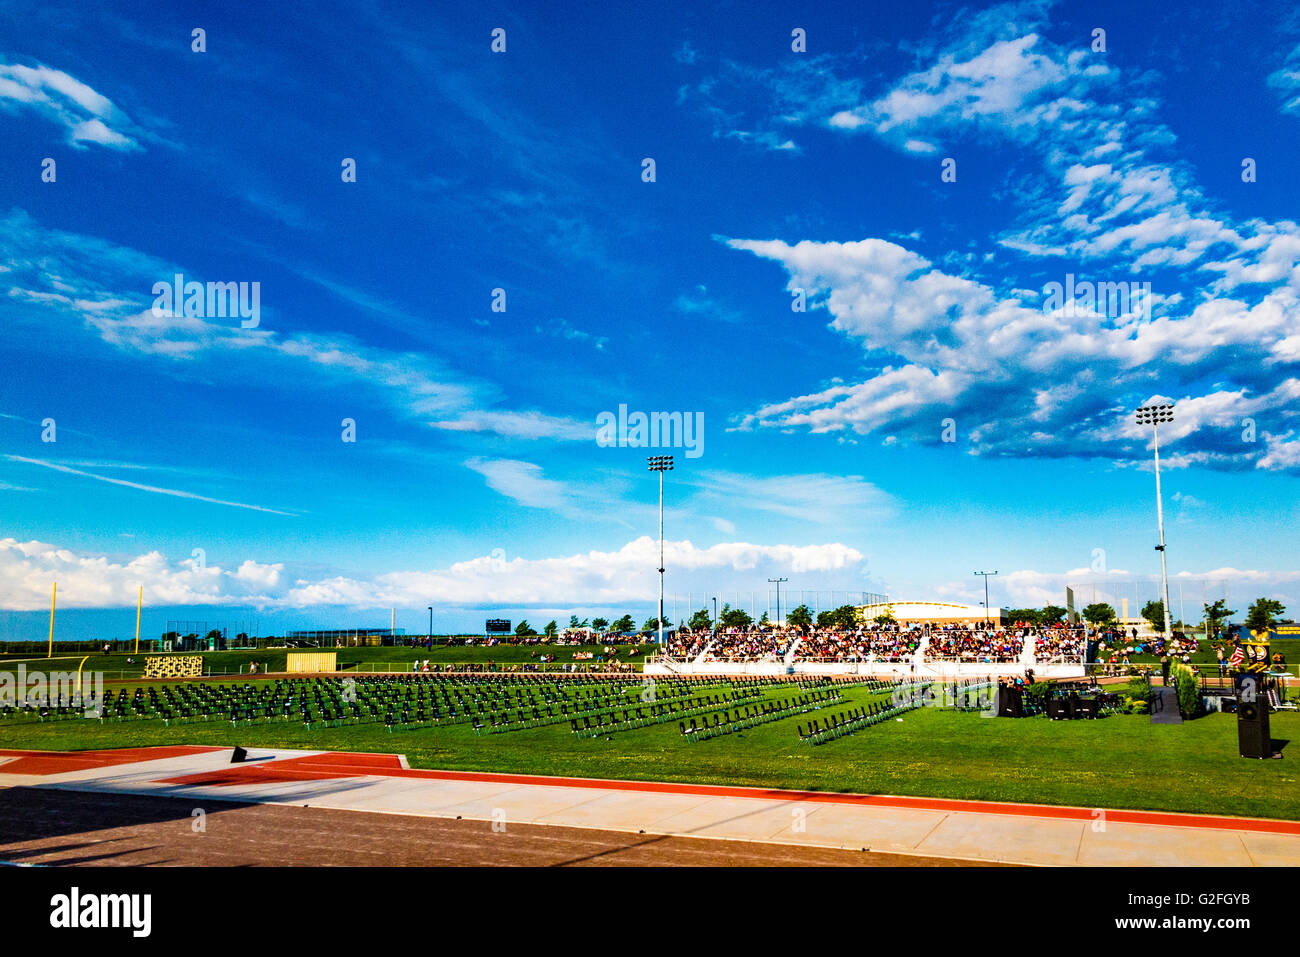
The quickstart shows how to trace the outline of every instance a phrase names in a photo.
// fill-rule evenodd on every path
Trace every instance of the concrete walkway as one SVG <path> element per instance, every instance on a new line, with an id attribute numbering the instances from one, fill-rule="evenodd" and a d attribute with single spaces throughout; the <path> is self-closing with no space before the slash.
<path id="1" fill-rule="evenodd" d="M 231 748 L 178 747 L 67 753 L 0 750 L 0 785 L 182 797 L 200 804 L 205 798 L 495 822 L 576 827 L 650 834 L 849 849 L 964 860 L 1039 865 L 1300 866 L 1300 822 L 1150 812 L 680 784 L 411 769 L 400 755 L 250 749 L 248 763 L 230 764 Z"/>

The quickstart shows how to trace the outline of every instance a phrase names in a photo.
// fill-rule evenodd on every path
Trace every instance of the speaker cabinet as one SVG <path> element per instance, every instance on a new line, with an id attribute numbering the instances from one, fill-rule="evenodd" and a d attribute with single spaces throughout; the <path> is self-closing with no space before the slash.
<path id="1" fill-rule="evenodd" d="M 1023 717 L 1023 699 L 1021 689 L 1011 686 L 1001 686 L 998 693 L 998 717 Z"/>
<path id="2" fill-rule="evenodd" d="M 1239 700 L 1237 704 L 1239 751 L 1242 757 L 1261 759 L 1272 757 L 1272 751 L 1268 705 L 1267 700 L 1261 695 L 1252 700 Z"/>

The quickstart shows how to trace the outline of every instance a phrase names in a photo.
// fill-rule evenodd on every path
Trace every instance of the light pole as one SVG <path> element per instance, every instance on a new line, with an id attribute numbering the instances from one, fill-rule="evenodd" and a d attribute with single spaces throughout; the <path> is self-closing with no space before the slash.
<path id="1" fill-rule="evenodd" d="M 432 634 L 433 612 L 432 606 L 428 606 L 429 616 L 429 621 L 428 640 L 429 646 L 431 649 L 432 639 Z"/>
<path id="2" fill-rule="evenodd" d="M 994 572 L 978 571 L 973 574 L 984 577 L 984 583 L 986 596 L 984 602 L 986 622 L 986 627 L 989 620 L 989 602 L 988 577 L 998 575 L 998 571 L 992 571 Z"/>
<path id="3" fill-rule="evenodd" d="M 713 626 L 716 635 L 720 628 L 720 623 L 718 620 L 718 616 L 717 603 L 718 599 L 715 595 L 712 599 L 715 611 Z"/>
<path id="4" fill-rule="evenodd" d="M 780 588 L 780 584 L 789 580 L 786 578 L 767 579 L 769 583 L 776 583 L 777 611 L 777 626 L 780 627 L 781 623 Z"/>
<path id="5" fill-rule="evenodd" d="M 648 457 L 648 470 L 659 474 L 659 528 L 660 560 L 658 570 L 660 578 L 660 588 L 658 612 L 658 642 L 662 651 L 663 642 L 664 592 L 664 547 L 663 524 L 663 471 L 673 470 L 673 455 Z"/>
<path id="6" fill-rule="evenodd" d="M 1164 629 L 1164 637 L 1167 642 L 1171 639 L 1172 633 L 1163 524 L 1163 509 L 1159 463 L 1158 424 L 1172 422 L 1174 405 L 1169 404 L 1140 407 L 1136 410 L 1136 420 L 1139 425 L 1151 424 L 1153 429 L 1153 437 L 1159 540 L 1156 550 L 1160 552 L 1161 561 Z"/>

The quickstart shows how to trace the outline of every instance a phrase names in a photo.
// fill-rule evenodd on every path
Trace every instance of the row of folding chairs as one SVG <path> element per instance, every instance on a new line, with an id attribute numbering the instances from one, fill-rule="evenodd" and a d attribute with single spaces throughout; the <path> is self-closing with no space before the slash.
<path id="1" fill-rule="evenodd" d="M 579 738 L 591 738 L 684 718 L 689 718 L 710 712 L 719 708 L 719 703 L 702 698 L 695 698 L 674 704 L 659 713 L 648 716 L 638 716 L 629 714 L 624 718 L 618 718 L 617 713 L 612 716 L 617 720 L 607 723 L 599 722 L 591 723 L 589 718 L 584 717 L 581 722 L 577 720 L 571 721 L 571 732 Z"/>
<path id="2" fill-rule="evenodd" d="M 806 733 L 801 724 L 797 729 L 801 742 L 819 745 L 853 733 L 881 722 L 890 720 L 900 714 L 917 707 L 913 704 L 894 705 L 876 703 L 835 715 L 830 715 L 822 726 L 814 719 Z"/>
<path id="3" fill-rule="evenodd" d="M 658 696 L 652 701 L 645 701 L 622 699 L 616 706 L 600 705 L 584 711 L 567 711 L 563 708 L 558 716 L 542 714 L 532 717 L 526 715 L 512 721 L 494 722 L 486 727 L 489 733 L 499 733 L 570 721 L 572 727 L 575 723 L 583 721 L 582 729 L 592 726 L 591 719 L 597 719 L 600 726 L 605 726 L 604 717 L 634 710 L 639 714 L 647 710 L 651 713 L 643 716 L 641 724 L 629 716 L 621 723 L 633 728 L 649 724 L 656 724 L 677 717 L 677 704 L 697 700 L 699 695 Z M 751 700 L 761 696 L 761 689 L 747 688 L 712 696 L 718 702 Z M 483 729 L 476 725 L 476 732 Z"/>
<path id="4" fill-rule="evenodd" d="M 738 707 L 734 716 L 728 711 L 713 715 L 713 723 L 709 723 L 707 716 L 702 726 L 697 726 L 693 719 L 688 727 L 684 722 L 679 723 L 680 732 L 688 741 L 697 742 L 752 728 L 762 724 L 809 712 L 841 702 L 843 696 L 836 690 L 782 701 L 779 706 L 769 709 L 759 708 L 752 712 L 748 707 L 743 715 Z"/>

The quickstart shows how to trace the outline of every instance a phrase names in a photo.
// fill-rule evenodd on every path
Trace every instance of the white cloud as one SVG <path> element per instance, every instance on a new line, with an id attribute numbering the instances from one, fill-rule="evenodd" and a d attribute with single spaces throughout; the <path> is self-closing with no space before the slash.
<path id="1" fill-rule="evenodd" d="M 86 143 L 95 143 L 108 148 L 125 151 L 139 148 L 137 141 L 121 130 L 131 130 L 134 124 L 109 99 L 67 73 L 42 65 L 31 67 L 18 64 L 0 64 L 0 105 L 12 109 L 30 109 L 66 129 L 69 143 L 77 148 Z"/>
<path id="2" fill-rule="evenodd" d="M 596 433 L 595 418 L 588 422 L 531 411 L 516 412 L 486 410 L 467 413 L 454 419 L 431 422 L 432 427 L 446 431 L 461 432 L 489 432 L 511 438 L 530 439 L 550 439 L 570 441 L 595 441 Z"/>
<path id="3" fill-rule="evenodd" d="M 0 607 L 13 611 L 32 611 L 49 607 L 51 584 L 57 582 L 60 608 L 95 608 L 134 607 L 138 588 L 143 585 L 149 605 L 238 604 L 264 604 L 272 600 L 268 590 L 283 587 L 279 576 L 283 565 L 263 565 L 247 560 L 234 572 L 215 564 L 202 566 L 192 559 L 172 563 L 156 550 L 133 558 L 116 560 L 104 555 L 81 553 L 36 541 L 20 542 L 12 538 L 0 539 Z"/>
<path id="4" fill-rule="evenodd" d="M 47 609 L 51 583 L 57 580 L 61 607 L 102 608 L 134 606 L 137 588 L 143 584 L 150 605 L 255 605 L 259 607 L 299 608 L 342 605 L 363 608 L 421 607 L 430 602 L 466 606 L 511 603 L 599 604 L 650 601 L 658 596 L 658 540 L 643 536 L 614 551 L 595 551 L 542 559 L 479 557 L 429 571 L 398 571 L 367 579 L 337 576 L 312 581 L 285 574 L 285 565 L 244 561 L 233 570 L 211 563 L 203 567 L 190 558 L 174 563 L 157 551 L 126 559 L 77 552 L 36 541 L 0 539 L 0 608 L 15 611 Z M 860 551 L 839 543 L 797 546 L 732 542 L 701 548 L 688 541 L 668 541 L 665 546 L 671 582 L 702 581 L 707 587 L 752 590 L 755 582 L 777 573 L 858 577 L 865 562 Z"/>
<path id="5" fill-rule="evenodd" d="M 1067 101 L 1038 102 L 1045 93 L 1055 90 L 1067 76 L 1067 69 L 1050 56 L 1034 51 L 1040 38 L 1032 33 L 1012 40 L 998 41 L 976 55 L 942 54 L 931 68 L 905 76 L 886 94 L 866 104 L 831 115 L 829 125 L 846 130 L 868 129 L 905 145 L 913 138 L 896 134 L 940 121 L 946 125 L 994 118 L 1006 124 L 1034 126 L 1061 110 Z"/>
<path id="6" fill-rule="evenodd" d="M 884 430 L 930 444 L 939 442 L 942 418 L 957 420 L 964 442 L 977 452 L 1145 458 L 1146 443 L 1125 408 L 1149 398 L 1155 369 L 1164 383 L 1179 386 L 1177 420 L 1166 436 L 1192 461 L 1223 468 L 1291 468 L 1290 448 L 1276 443 L 1266 450 L 1239 440 L 1242 417 L 1259 415 L 1274 423 L 1291 423 L 1300 394 L 1300 377 L 1288 374 L 1300 350 L 1300 296 L 1290 285 L 1279 286 L 1257 301 L 1206 298 L 1192 308 L 1176 295 L 1159 299 L 1164 315 L 1145 316 L 1140 310 L 1107 316 L 1097 311 L 1035 308 L 999 296 L 991 286 L 934 268 L 926 258 L 885 239 L 828 242 L 731 239 L 727 245 L 780 263 L 788 273 L 787 290 L 806 289 L 813 306 L 810 317 L 824 309 L 832 328 L 859 341 L 877 369 L 864 382 L 835 384 L 820 391 L 764 405 L 738 423 L 740 431 L 761 427 L 864 434 Z M 1092 279 L 1128 281 L 1102 274 Z"/>
<path id="7" fill-rule="evenodd" d="M 487 459 L 475 457 L 465 461 L 466 466 L 484 476 L 489 487 L 525 506 L 555 510 L 569 510 L 567 490 L 564 484 L 555 480 L 546 478 L 540 465 L 523 461 L 506 459 Z"/>

